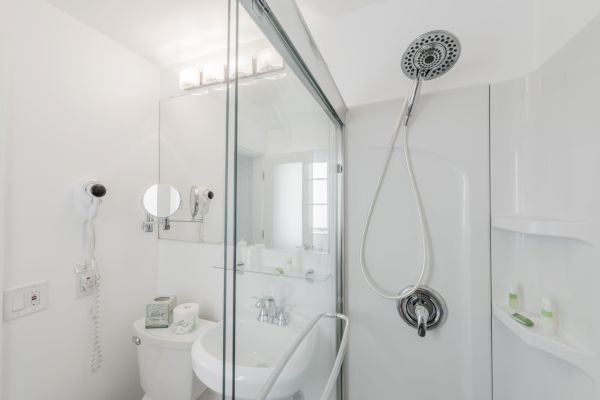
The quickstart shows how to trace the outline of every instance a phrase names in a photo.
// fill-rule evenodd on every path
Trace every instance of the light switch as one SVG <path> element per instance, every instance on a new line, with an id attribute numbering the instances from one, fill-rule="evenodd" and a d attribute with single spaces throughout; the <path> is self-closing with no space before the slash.
<path id="1" fill-rule="evenodd" d="M 48 281 L 43 281 L 4 290 L 4 308 L 3 312 L 4 320 L 9 320 L 27 315 L 36 312 L 44 310 L 48 307 Z"/>
<path id="2" fill-rule="evenodd" d="M 16 293 L 14 297 L 13 298 L 12 307 L 12 311 L 16 312 L 19 311 L 23 310 L 25 307 L 24 297 L 23 294 Z"/>

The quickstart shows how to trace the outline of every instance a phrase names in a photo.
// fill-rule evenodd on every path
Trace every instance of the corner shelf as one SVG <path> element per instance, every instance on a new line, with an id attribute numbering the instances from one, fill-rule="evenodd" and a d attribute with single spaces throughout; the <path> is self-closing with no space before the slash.
<path id="1" fill-rule="evenodd" d="M 532 327 L 526 327 L 513 320 L 511 315 L 515 312 L 507 307 L 494 304 L 493 309 L 493 316 L 527 344 L 530 346 L 546 352 L 580 369 L 596 381 L 600 381 L 600 377 L 599 368 L 595 365 L 598 363 L 593 352 L 575 345 L 555 334 L 551 334 L 546 332 L 537 324 Z"/>
<path id="2" fill-rule="evenodd" d="M 325 282 L 332 276 L 329 274 L 316 273 L 313 269 L 305 269 L 298 273 L 286 272 L 283 268 L 262 266 L 258 269 L 247 269 L 243 266 L 239 266 L 237 271 L 238 275 L 242 275 L 246 273 L 272 276 L 305 280 L 309 283 L 318 282 Z M 224 270 L 224 266 L 215 266 L 212 268 Z M 232 271 L 232 267 L 228 267 L 226 271 Z"/>
<path id="3" fill-rule="evenodd" d="M 595 235 L 591 224 L 586 222 L 567 220 L 548 219 L 515 215 L 508 215 L 504 216 L 496 216 L 492 218 L 492 228 L 528 234 L 575 239 L 583 241 L 593 245 L 595 242 Z"/>

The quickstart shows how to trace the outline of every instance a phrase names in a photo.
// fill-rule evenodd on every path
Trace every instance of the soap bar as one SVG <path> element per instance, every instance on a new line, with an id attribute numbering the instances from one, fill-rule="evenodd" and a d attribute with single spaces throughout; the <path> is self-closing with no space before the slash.
<path id="1" fill-rule="evenodd" d="M 534 322 L 530 319 L 519 313 L 515 313 L 511 315 L 512 318 L 519 323 L 528 327 L 530 327 L 534 326 Z"/>
<path id="2" fill-rule="evenodd" d="M 168 328 L 173 321 L 173 311 L 177 303 L 176 296 L 162 296 L 156 298 L 150 303 L 146 304 L 145 326 L 147 329 L 158 328 Z"/>

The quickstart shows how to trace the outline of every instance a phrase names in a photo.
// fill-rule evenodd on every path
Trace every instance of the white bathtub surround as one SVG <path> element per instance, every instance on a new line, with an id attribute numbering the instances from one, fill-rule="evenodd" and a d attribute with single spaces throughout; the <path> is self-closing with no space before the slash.
<path id="1" fill-rule="evenodd" d="M 494 311 L 496 316 L 493 327 L 494 367 L 494 398 L 498 400 L 522 400 L 536 398 L 559 400 L 569 397 L 591 400 L 600 397 L 600 321 L 597 317 L 599 276 L 596 271 L 600 254 L 597 224 L 600 217 L 597 200 L 600 194 L 596 183 L 600 166 L 598 155 L 599 147 L 597 97 L 600 90 L 600 57 L 588 49 L 597 47 L 600 34 L 600 17 L 596 17 L 588 26 L 570 41 L 538 70 L 519 79 L 492 85 L 491 92 L 492 189 L 493 243 L 492 255 Z M 521 309 L 537 317 L 543 305 L 542 299 L 547 296 L 552 300 L 558 319 L 556 334 L 545 332 L 541 323 L 533 330 L 524 330 L 502 315 L 500 305 L 505 297 L 506 282 L 519 283 L 523 290 Z"/>
<path id="2" fill-rule="evenodd" d="M 443 296 L 448 306 L 448 319 L 443 326 L 420 338 L 415 330 L 404 323 L 397 312 L 395 302 L 380 298 L 370 291 L 360 272 L 358 248 L 363 225 L 393 126 L 401 107 L 401 100 L 353 108 L 348 114 L 346 182 L 347 186 L 346 311 L 352 320 L 346 378 L 349 400 L 372 398 L 375 386 L 378 399 L 392 399 L 401 394 L 407 398 L 483 400 L 491 400 L 491 368 L 489 288 L 488 93 L 488 86 L 476 86 L 423 96 L 413 121 L 410 136 L 413 161 L 433 244 L 432 270 L 425 282 Z M 402 149 L 398 146 L 373 219 L 367 247 L 372 275 L 388 291 L 399 291 L 415 281 L 422 254 L 418 232 L 418 222 L 407 174 L 402 157 Z M 438 384 L 429 384 L 433 376 Z"/>

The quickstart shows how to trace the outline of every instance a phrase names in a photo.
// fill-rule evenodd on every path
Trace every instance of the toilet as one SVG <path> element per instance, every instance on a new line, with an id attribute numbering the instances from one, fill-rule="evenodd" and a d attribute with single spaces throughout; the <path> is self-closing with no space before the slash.
<path id="1" fill-rule="evenodd" d="M 133 341 L 137 346 L 137 353 L 140 381 L 141 386 L 145 394 L 142 400 L 195 400 L 203 393 L 206 388 L 196 377 L 192 370 L 191 353 L 191 347 L 195 340 L 202 335 L 216 323 L 204 320 L 198 320 L 195 331 L 183 335 L 175 334 L 172 328 L 154 329 L 145 329 L 145 318 L 143 318 L 134 322 L 133 327 L 134 332 Z"/>

